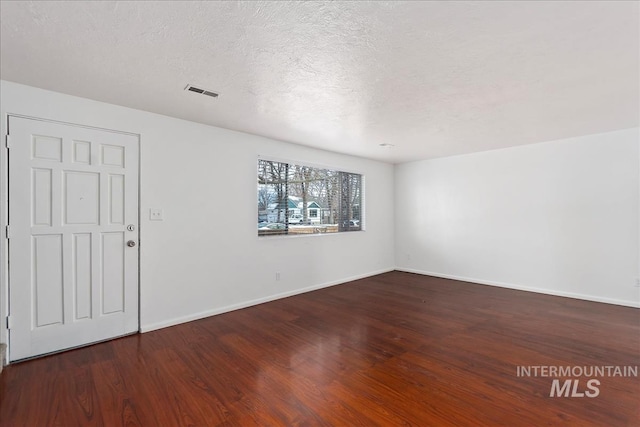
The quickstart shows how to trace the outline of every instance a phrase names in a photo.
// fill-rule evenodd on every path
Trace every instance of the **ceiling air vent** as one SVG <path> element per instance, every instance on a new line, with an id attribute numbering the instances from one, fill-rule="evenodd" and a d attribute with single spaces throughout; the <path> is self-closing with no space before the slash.
<path id="1" fill-rule="evenodd" d="M 220 95 L 219 94 L 215 92 L 203 89 L 193 86 L 189 84 L 185 88 L 185 90 L 208 96 L 215 98 L 216 98 Z"/>

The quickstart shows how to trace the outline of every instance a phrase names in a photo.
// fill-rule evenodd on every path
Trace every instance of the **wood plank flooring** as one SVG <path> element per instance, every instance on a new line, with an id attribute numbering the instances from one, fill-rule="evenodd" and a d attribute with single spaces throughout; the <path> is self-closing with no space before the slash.
<path id="1" fill-rule="evenodd" d="M 594 378 L 600 381 L 597 397 L 549 397 L 554 377 L 518 377 L 518 366 L 640 366 L 640 310 L 397 272 L 393 272 L 165 329 L 124 338 L 8 366 L 0 377 L 0 426 L 416 426 L 640 426 L 640 380 L 636 377 L 580 377 L 576 394 L 587 392 L 586 381 Z"/>

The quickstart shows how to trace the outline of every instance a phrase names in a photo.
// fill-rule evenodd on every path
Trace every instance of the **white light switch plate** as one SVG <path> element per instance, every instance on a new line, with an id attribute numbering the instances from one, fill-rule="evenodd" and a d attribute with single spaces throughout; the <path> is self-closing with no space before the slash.
<path id="1" fill-rule="evenodd" d="M 163 210 L 161 209 L 154 208 L 150 208 L 149 213 L 149 219 L 153 221 L 162 221 L 163 219 Z"/>

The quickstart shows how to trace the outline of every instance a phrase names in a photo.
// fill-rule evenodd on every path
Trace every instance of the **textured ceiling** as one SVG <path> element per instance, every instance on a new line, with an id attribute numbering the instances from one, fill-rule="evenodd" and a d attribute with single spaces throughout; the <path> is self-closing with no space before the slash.
<path id="1" fill-rule="evenodd" d="M 395 163 L 479 151 L 639 126 L 639 10 L 637 2 L 398 2 L 88 2 L 13 2 L 1 1 L 1 79 L 282 140 Z M 188 83 L 221 93 L 217 100 L 182 90 Z M 396 145 L 391 148 L 380 147 L 381 142 Z"/>

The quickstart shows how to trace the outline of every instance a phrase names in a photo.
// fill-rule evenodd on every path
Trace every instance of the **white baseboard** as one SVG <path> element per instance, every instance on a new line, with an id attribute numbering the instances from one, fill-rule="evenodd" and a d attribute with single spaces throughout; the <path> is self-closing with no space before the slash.
<path id="1" fill-rule="evenodd" d="M 354 276 L 334 281 L 295 290 L 276 294 L 265 297 L 213 309 L 163 321 L 140 326 L 140 332 L 147 332 L 188 322 L 244 308 L 284 298 L 309 292 L 373 276 L 395 270 L 395 267 L 367 273 L 362 275 Z"/>
<path id="2" fill-rule="evenodd" d="M 151 324 L 141 325 L 140 331 L 144 333 L 224 313 L 288 297 L 369 277 L 395 270 L 423 275 L 455 280 L 478 284 L 487 285 L 511 289 L 538 293 L 617 305 L 636 308 L 640 308 L 640 302 L 621 300 L 568 292 L 559 291 L 492 281 L 446 274 L 415 269 L 397 267 L 372 272 L 295 290 L 276 294 L 265 297 L 200 312 Z"/>
<path id="3" fill-rule="evenodd" d="M 636 308 L 640 308 L 640 302 L 636 301 L 630 301 L 607 298 L 590 295 L 539 288 L 484 280 L 480 279 L 458 276 L 427 271 L 408 268 L 398 268 L 395 269 L 399 271 L 412 273 L 467 282 L 478 284 L 493 286 L 537 293 L 584 300 L 624 306 Z"/>

